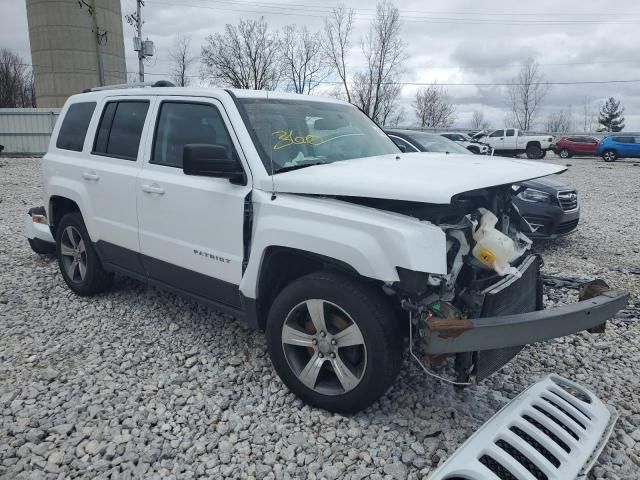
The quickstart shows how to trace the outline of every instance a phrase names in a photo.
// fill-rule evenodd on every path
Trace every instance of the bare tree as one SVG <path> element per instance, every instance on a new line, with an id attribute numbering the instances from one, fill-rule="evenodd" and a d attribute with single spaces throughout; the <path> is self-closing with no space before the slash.
<path id="1" fill-rule="evenodd" d="M 376 15 L 362 43 L 362 49 L 366 62 L 366 68 L 355 75 L 353 87 L 351 94 L 351 101 L 373 120 L 383 125 L 393 113 L 402 88 L 397 79 L 402 74 L 401 66 L 405 55 L 404 50 L 406 45 L 400 37 L 400 19 L 399 10 L 387 0 L 383 0 L 377 4 Z"/>
<path id="2" fill-rule="evenodd" d="M 353 9 L 348 9 L 342 4 L 333 9 L 331 15 L 325 19 L 324 24 L 325 38 L 322 44 L 322 48 L 325 56 L 339 77 L 342 84 L 347 101 L 351 102 L 351 95 L 348 80 L 346 61 L 347 56 L 351 46 L 351 35 L 353 24 Z"/>
<path id="3" fill-rule="evenodd" d="M 32 71 L 22 58 L 9 50 L 4 48 L 0 50 L 0 108 L 35 107 L 35 92 Z"/>
<path id="4" fill-rule="evenodd" d="M 508 87 L 508 96 L 509 104 L 514 120 L 515 126 L 521 130 L 529 130 L 535 122 L 537 113 L 540 105 L 549 91 L 549 85 L 544 83 L 544 77 L 540 71 L 539 66 L 535 60 L 529 59 L 521 68 L 518 74 L 512 81 Z"/>
<path id="5" fill-rule="evenodd" d="M 598 121 L 598 117 L 597 110 L 593 108 L 593 102 L 591 101 L 585 96 L 583 100 L 581 111 L 583 123 L 582 127 L 584 132 L 591 132 L 597 130 L 599 126 Z"/>
<path id="6" fill-rule="evenodd" d="M 319 83 L 328 76 L 329 66 L 322 53 L 320 33 L 312 33 L 305 27 L 299 28 L 295 25 L 288 25 L 283 28 L 281 45 L 282 49 L 283 74 L 287 82 L 287 88 L 296 93 L 304 93 L 308 94 L 319 85 Z"/>
<path id="7" fill-rule="evenodd" d="M 567 110 L 561 109 L 553 113 L 548 116 L 545 122 L 545 128 L 547 132 L 566 133 L 571 131 L 573 127 L 573 117 L 571 109 Z"/>
<path id="8" fill-rule="evenodd" d="M 280 41 L 277 33 L 270 31 L 265 21 L 262 17 L 259 21 L 253 20 L 241 20 L 238 26 L 227 24 L 224 33 L 216 33 L 207 37 L 206 43 L 202 48 L 201 58 L 203 78 L 215 83 L 236 88 L 249 89 L 275 89 L 280 79 L 282 71 L 280 59 Z"/>
<path id="9" fill-rule="evenodd" d="M 473 129 L 485 130 L 489 130 L 491 127 L 490 123 L 485 117 L 483 111 L 478 110 L 473 111 L 470 123 L 470 127 Z"/>
<path id="10" fill-rule="evenodd" d="M 176 85 L 183 87 L 188 86 L 190 82 L 190 78 L 189 71 L 192 65 L 197 61 L 197 56 L 191 55 L 191 37 L 187 35 L 180 35 L 175 40 L 172 48 L 169 53 L 170 58 L 172 63 L 170 68 L 171 78 Z"/>
<path id="11" fill-rule="evenodd" d="M 415 100 L 413 104 L 418 121 L 418 125 L 422 127 L 438 127 L 442 128 L 451 126 L 456 117 L 456 110 L 450 101 L 446 90 L 437 85 L 433 85 L 420 90 L 416 93 Z"/>

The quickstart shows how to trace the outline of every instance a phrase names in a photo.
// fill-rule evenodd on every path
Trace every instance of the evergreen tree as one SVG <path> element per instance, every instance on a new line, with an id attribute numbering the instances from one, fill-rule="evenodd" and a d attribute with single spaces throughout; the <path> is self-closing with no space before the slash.
<path id="1" fill-rule="evenodd" d="M 613 97 L 610 97 L 601 108 L 598 121 L 608 132 L 620 132 L 625 126 L 624 122 L 625 120 L 623 114 L 625 109 L 620 107 L 620 101 L 616 101 Z"/>

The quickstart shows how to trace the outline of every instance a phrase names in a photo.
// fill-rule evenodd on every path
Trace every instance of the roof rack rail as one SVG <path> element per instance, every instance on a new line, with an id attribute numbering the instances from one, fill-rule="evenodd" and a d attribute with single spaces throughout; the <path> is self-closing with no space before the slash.
<path id="1" fill-rule="evenodd" d="M 83 92 L 84 93 L 99 91 L 133 88 L 144 87 L 176 87 L 172 82 L 165 80 L 158 80 L 160 81 L 148 82 L 142 82 L 122 84 L 118 84 L 95 87 L 84 89 Z"/>

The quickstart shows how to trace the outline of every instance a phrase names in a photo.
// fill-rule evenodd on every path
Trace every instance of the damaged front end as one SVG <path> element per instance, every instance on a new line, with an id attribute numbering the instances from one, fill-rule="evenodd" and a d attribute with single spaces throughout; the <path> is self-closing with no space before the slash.
<path id="1" fill-rule="evenodd" d="M 533 251 L 531 242 L 525 234 L 533 231 L 512 202 L 512 190 L 503 186 L 457 195 L 449 206 L 422 206 L 409 213 L 438 225 L 446 232 L 448 273 L 444 275 L 429 275 L 399 270 L 400 282 L 394 286 L 411 321 L 411 352 L 425 370 L 442 364 L 447 357 L 453 357 L 454 383 L 466 385 L 487 377 L 511 360 L 526 344 L 557 337 L 600 326 L 627 304 L 628 292 L 601 289 L 595 297 L 574 304 L 543 311 L 543 282 L 540 270 L 543 264 L 541 257 Z"/>

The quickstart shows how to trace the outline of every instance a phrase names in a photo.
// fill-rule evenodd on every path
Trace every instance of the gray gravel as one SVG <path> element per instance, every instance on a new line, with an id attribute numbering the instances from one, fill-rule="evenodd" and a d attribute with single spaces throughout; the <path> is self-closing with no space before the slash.
<path id="1" fill-rule="evenodd" d="M 29 159 L 0 159 L 0 456 L 0 478 L 192 478 L 196 477 L 273 478 L 423 478 L 505 403 L 532 382 L 551 371 L 577 380 L 620 409 L 621 420 L 590 477 L 637 480 L 640 469 L 640 390 L 636 367 L 640 364 L 638 309 L 633 306 L 609 324 L 605 335 L 581 334 L 525 349 L 514 362 L 486 381 L 460 394 L 421 375 L 408 361 L 396 385 L 370 409 L 353 416 L 334 415 L 307 407 L 286 390 L 269 365 L 263 335 L 246 329 L 231 317 L 134 281 L 117 276 L 113 291 L 89 299 L 78 298 L 66 288 L 53 259 L 32 253 L 22 235 L 22 222 L 28 207 L 41 204 L 39 160 Z M 570 159 L 571 169 L 564 175 L 582 193 L 583 217 L 577 232 L 564 239 L 539 245 L 546 257 L 547 272 L 587 278 L 599 276 L 614 286 L 632 289 L 635 304 L 640 296 L 640 219 L 638 215 L 640 168 L 628 161 L 609 165 L 596 160 Z M 546 299 L 549 305 L 573 299 L 576 292 L 557 290 Z"/>

